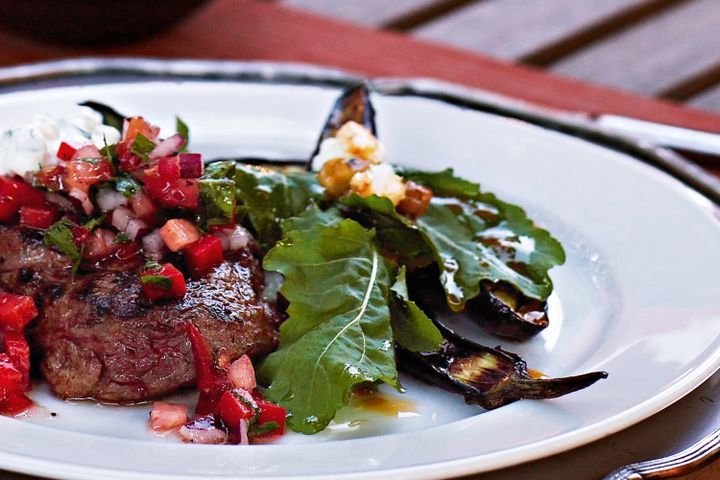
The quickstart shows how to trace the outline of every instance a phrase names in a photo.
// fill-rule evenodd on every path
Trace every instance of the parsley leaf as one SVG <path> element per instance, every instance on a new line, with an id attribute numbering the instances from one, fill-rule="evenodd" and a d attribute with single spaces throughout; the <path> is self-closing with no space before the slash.
<path id="1" fill-rule="evenodd" d="M 280 428 L 280 426 L 277 422 L 269 421 L 261 424 L 257 424 L 250 428 L 248 432 L 248 437 L 253 437 L 265 435 L 271 433 Z"/>
<path id="2" fill-rule="evenodd" d="M 138 133 L 135 138 L 131 146 L 130 152 L 140 157 L 146 161 L 149 159 L 148 154 L 156 147 L 155 143 L 150 140 L 142 134 Z"/>
<path id="3" fill-rule="evenodd" d="M 68 219 L 64 219 L 57 222 L 48 228 L 44 235 L 44 242 L 46 245 L 56 247 L 68 257 L 72 261 L 73 267 L 73 277 L 76 272 L 82 257 L 82 250 L 75 244 L 72 229 L 73 225 Z"/>
<path id="4" fill-rule="evenodd" d="M 390 324 L 390 278 L 385 263 L 373 243 L 373 232 L 365 229 L 355 221 L 346 219 L 333 226 L 317 224 L 306 230 L 292 230 L 265 257 L 264 268 L 283 274 L 285 281 L 280 291 L 289 302 L 288 318 L 281 326 L 280 347 L 259 365 L 258 377 L 268 388 L 265 392 L 266 398 L 287 408 L 289 428 L 302 433 L 311 434 L 322 430 L 334 417 L 338 409 L 347 404 L 350 390 L 355 384 L 380 380 L 399 388 L 395 361 L 393 336 Z"/>
<path id="5" fill-rule="evenodd" d="M 129 198 L 134 196 L 140 191 L 141 187 L 140 183 L 130 176 L 128 175 L 119 175 L 115 180 L 115 189 L 126 197 Z"/>
<path id="6" fill-rule="evenodd" d="M 176 132 L 180 134 L 185 140 L 185 142 L 179 152 L 187 152 L 190 139 L 189 134 L 189 129 L 186 123 L 178 116 L 176 116 Z"/>
<path id="7" fill-rule="evenodd" d="M 236 190 L 234 181 L 227 178 L 203 178 L 198 181 L 202 208 L 202 217 L 212 224 L 215 219 L 220 219 L 220 221 L 214 223 L 229 223 L 233 222 L 236 203 Z"/>
<path id="8" fill-rule="evenodd" d="M 170 278 L 166 276 L 162 275 L 141 275 L 140 280 L 141 284 L 145 285 L 148 284 L 159 287 L 165 289 L 170 289 L 172 286 L 172 282 Z"/>

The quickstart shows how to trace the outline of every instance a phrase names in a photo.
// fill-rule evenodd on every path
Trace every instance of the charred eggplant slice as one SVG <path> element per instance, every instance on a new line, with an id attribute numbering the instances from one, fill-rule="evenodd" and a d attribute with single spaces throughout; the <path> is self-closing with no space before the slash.
<path id="1" fill-rule="evenodd" d="M 312 159 L 316 156 L 319 151 L 321 143 L 328 138 L 334 137 L 339 129 L 346 123 L 350 121 L 354 121 L 365 127 L 374 135 L 376 135 L 375 116 L 375 112 L 370 100 L 370 93 L 366 85 L 363 83 L 346 89 L 335 103 L 329 115 L 321 132 L 315 148 L 306 165 L 308 170 L 312 170 Z"/>
<path id="2" fill-rule="evenodd" d="M 482 282 L 480 294 L 466 303 L 466 308 L 461 314 L 480 326 L 484 331 L 502 338 L 519 341 L 527 340 L 538 334 L 549 325 L 546 302 L 526 297 L 513 286 L 505 283 Z M 459 315 L 448 307 L 442 288 L 437 282 L 437 273 L 430 268 L 417 272 L 409 278 L 409 286 L 416 301 L 424 311 L 436 318 Z"/>
<path id="3" fill-rule="evenodd" d="M 525 361 L 517 355 L 499 348 L 489 348 L 466 339 L 445 328 L 441 329 L 446 340 L 437 352 L 417 353 L 398 348 L 398 356 L 402 368 L 420 379 L 448 390 L 463 395 L 467 403 L 479 405 L 486 409 L 494 409 L 521 399 L 546 399 L 559 397 L 586 388 L 601 379 L 607 378 L 608 374 L 602 371 L 561 378 L 532 378 L 528 372 Z"/>
<path id="4" fill-rule="evenodd" d="M 466 314 L 475 321 L 487 332 L 502 337 L 514 340 L 527 340 L 538 334 L 549 325 L 547 310 L 547 302 L 526 297 L 513 286 L 505 283 L 483 282 L 480 295 L 466 304 Z"/>

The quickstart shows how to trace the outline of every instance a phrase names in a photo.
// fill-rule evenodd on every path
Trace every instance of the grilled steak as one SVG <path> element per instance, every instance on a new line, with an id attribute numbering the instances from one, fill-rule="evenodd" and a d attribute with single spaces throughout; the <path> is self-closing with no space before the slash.
<path id="1" fill-rule="evenodd" d="M 241 251 L 203 278 L 189 281 L 187 294 L 183 300 L 151 304 L 144 298 L 136 271 L 102 270 L 78 276 L 72 283 L 66 258 L 14 228 L 0 228 L 0 281 L 7 290 L 37 297 L 47 293 L 39 320 L 33 330 L 34 342 L 43 353 L 41 369 L 53 392 L 63 398 L 94 398 L 101 401 L 123 403 L 156 398 L 194 383 L 194 364 L 185 326 L 190 321 L 197 326 L 217 355 L 224 353 L 231 360 L 245 354 L 255 357 L 269 353 L 276 344 L 280 315 L 262 298 L 263 274 L 259 262 L 250 251 Z"/>

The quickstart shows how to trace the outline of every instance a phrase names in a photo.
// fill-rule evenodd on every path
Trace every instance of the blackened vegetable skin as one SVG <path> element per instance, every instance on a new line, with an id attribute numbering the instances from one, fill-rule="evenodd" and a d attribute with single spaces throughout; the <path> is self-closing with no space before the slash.
<path id="1" fill-rule="evenodd" d="M 599 380 L 607 377 L 607 372 L 593 372 L 570 377 L 542 379 L 532 378 L 528 373 L 526 363 L 518 356 L 499 348 L 489 348 L 463 338 L 446 329 L 443 333 L 445 340 L 439 351 L 428 353 L 415 353 L 399 348 L 398 353 L 401 368 L 426 382 L 463 395 L 467 403 L 479 405 L 486 409 L 494 409 L 521 399 L 545 399 L 559 397 L 586 388 Z"/>
<path id="2" fill-rule="evenodd" d="M 328 117 L 317 142 L 315 149 L 307 163 L 307 169 L 312 171 L 312 161 L 319 151 L 321 142 L 328 138 L 334 137 L 339 129 L 346 123 L 350 121 L 354 121 L 365 127 L 374 135 L 376 136 L 375 111 L 370 101 L 370 92 L 364 83 L 346 89 L 335 103 Z"/>
<path id="3" fill-rule="evenodd" d="M 550 324 L 547 312 L 547 302 L 531 299 L 525 296 L 514 287 L 510 285 L 485 282 L 478 297 L 467 302 L 465 312 L 487 332 L 500 337 L 521 341 L 528 340 L 543 331 Z"/>

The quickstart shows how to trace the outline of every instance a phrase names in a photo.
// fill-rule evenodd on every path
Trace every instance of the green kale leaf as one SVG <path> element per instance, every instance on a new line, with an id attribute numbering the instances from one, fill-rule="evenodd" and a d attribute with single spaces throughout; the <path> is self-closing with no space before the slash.
<path id="1" fill-rule="evenodd" d="M 289 428 L 308 435 L 320 431 L 333 419 L 338 409 L 348 403 L 350 389 L 356 384 L 380 380 L 399 388 L 390 320 L 390 276 L 382 257 L 374 246 L 372 233 L 353 220 L 344 220 L 332 226 L 317 224 L 305 230 L 293 230 L 268 253 L 264 261 L 265 269 L 282 273 L 285 279 L 280 291 L 289 302 L 288 318 L 281 326 L 279 349 L 267 357 L 258 367 L 258 378 L 268 388 L 265 392 L 266 398 L 287 407 Z"/>
<path id="2" fill-rule="evenodd" d="M 415 267 L 426 266 L 432 262 L 433 256 L 424 236 L 412 221 L 397 212 L 389 198 L 372 195 L 364 198 L 356 194 L 352 194 L 340 201 L 346 214 L 360 223 L 367 228 L 373 228 L 376 232 L 376 243 L 385 256 L 395 259 L 402 264 L 411 265 Z"/>
<path id="3" fill-rule="evenodd" d="M 418 352 L 429 352 L 437 350 L 443 342 L 443 337 L 441 333 L 431 320 L 409 297 L 407 288 L 405 267 L 401 266 L 394 284 L 391 288 L 393 295 L 391 306 L 391 323 L 395 341 L 401 346 L 411 351 Z"/>
<path id="4" fill-rule="evenodd" d="M 301 213 L 313 203 L 321 202 L 325 197 L 324 189 L 317 181 L 313 173 L 289 173 L 285 174 L 238 163 L 235 167 L 235 179 L 238 201 L 247 207 L 248 216 L 256 237 L 265 248 L 271 248 L 282 236 L 282 220 L 295 216 Z"/>

